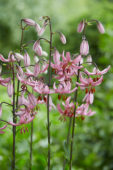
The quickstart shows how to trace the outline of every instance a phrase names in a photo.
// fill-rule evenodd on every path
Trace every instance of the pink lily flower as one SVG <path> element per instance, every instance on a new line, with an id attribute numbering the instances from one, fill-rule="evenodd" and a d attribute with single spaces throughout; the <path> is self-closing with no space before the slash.
<path id="1" fill-rule="evenodd" d="M 108 67 L 101 71 L 95 67 L 94 68 L 92 73 L 90 72 L 85 68 L 84 71 L 87 73 L 85 74 L 92 75 L 101 75 L 106 74 L 109 70 L 111 66 L 109 65 Z"/>
<path id="2" fill-rule="evenodd" d="M 55 84 L 54 82 L 53 86 L 55 93 L 59 93 L 62 94 L 67 93 L 68 94 L 72 93 L 77 90 L 77 87 L 75 87 L 72 91 L 71 88 L 71 82 L 69 81 L 65 82 L 64 80 L 63 82 L 59 82 L 61 83 L 57 86 L 59 87 L 57 89 Z"/>
<path id="3" fill-rule="evenodd" d="M 50 94 L 54 93 L 54 90 L 49 89 L 48 85 L 47 85 L 40 81 L 39 80 L 33 89 L 35 91 L 39 93 L 40 94 Z"/>
<path id="4" fill-rule="evenodd" d="M 102 75 L 99 79 L 98 77 L 96 82 L 96 79 L 88 78 L 83 78 L 81 73 L 80 78 L 80 82 L 82 83 L 76 82 L 77 85 L 81 87 L 81 89 L 84 89 L 88 87 L 92 87 L 97 86 L 101 84 L 103 80 L 103 76 Z"/>
<path id="5" fill-rule="evenodd" d="M 94 94 L 93 90 L 90 90 L 90 91 L 86 93 L 85 97 L 83 98 L 83 102 L 86 101 L 86 103 L 91 104 L 92 104 L 94 100 L 94 96 L 93 92 Z"/>
<path id="6" fill-rule="evenodd" d="M 90 109 L 89 111 L 89 104 L 85 103 L 87 104 L 83 104 L 77 108 L 76 113 L 76 117 L 79 115 L 87 116 L 91 116 L 95 114 L 97 112 L 95 112 Z"/>
<path id="7" fill-rule="evenodd" d="M 72 117 L 74 114 L 74 107 L 75 107 L 73 102 L 70 103 L 71 97 L 68 97 L 66 101 L 65 100 L 65 104 L 64 102 L 62 103 L 64 107 L 64 110 L 61 109 L 60 104 L 57 105 L 57 108 L 60 113 L 64 116 Z"/>

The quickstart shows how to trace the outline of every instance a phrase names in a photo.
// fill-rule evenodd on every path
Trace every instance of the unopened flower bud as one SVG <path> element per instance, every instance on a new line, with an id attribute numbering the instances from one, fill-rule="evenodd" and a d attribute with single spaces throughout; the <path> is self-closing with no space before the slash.
<path id="1" fill-rule="evenodd" d="M 42 36 L 45 31 L 45 26 L 43 26 L 38 33 L 38 36 Z"/>
<path id="2" fill-rule="evenodd" d="M 91 55 L 88 55 L 87 57 L 87 61 L 89 65 L 91 65 L 92 59 Z"/>
<path id="3" fill-rule="evenodd" d="M 64 34 L 60 33 L 60 39 L 63 44 L 66 44 L 66 36 L 65 38 Z"/>
<path id="4" fill-rule="evenodd" d="M 42 55 L 46 57 L 48 56 L 48 53 L 46 51 L 42 51 Z"/>
<path id="5" fill-rule="evenodd" d="M 27 52 L 26 52 L 24 56 L 24 64 L 25 66 L 29 66 L 30 64 L 30 57 Z"/>
<path id="6" fill-rule="evenodd" d="M 35 64 L 34 71 L 34 76 L 37 77 L 40 72 L 40 68 L 39 64 Z"/>
<path id="7" fill-rule="evenodd" d="M 2 66 L 0 64 L 0 75 L 2 71 Z"/>
<path id="8" fill-rule="evenodd" d="M 40 59 L 36 56 L 34 56 L 34 60 L 36 64 L 39 60 Z"/>
<path id="9" fill-rule="evenodd" d="M 40 43 L 38 39 L 34 44 L 33 46 L 33 50 L 40 56 L 42 56 L 42 46 L 41 48 Z"/>
<path id="10" fill-rule="evenodd" d="M 36 24 L 34 20 L 26 18 L 21 20 L 25 22 L 23 23 L 25 23 L 30 26 L 35 26 L 35 24 Z"/>
<path id="11" fill-rule="evenodd" d="M 2 114 L 2 104 L 0 104 L 0 118 Z"/>
<path id="12" fill-rule="evenodd" d="M 80 46 L 80 54 L 83 55 L 87 55 L 89 52 L 89 45 L 87 40 L 83 40 Z"/>
<path id="13" fill-rule="evenodd" d="M 98 21 L 97 24 L 98 31 L 102 34 L 106 33 L 105 32 L 105 31 L 104 27 L 100 21 Z"/>
<path id="14" fill-rule="evenodd" d="M 8 96 L 11 97 L 12 97 L 13 93 L 13 83 L 12 85 L 11 80 L 8 84 L 7 88 Z"/>
<path id="15" fill-rule="evenodd" d="M 19 53 L 15 53 L 15 56 L 18 61 L 24 60 L 24 57 Z"/>
<path id="16" fill-rule="evenodd" d="M 40 32 L 41 28 L 40 25 L 36 23 L 35 26 L 35 30 L 36 28 L 37 33 Z"/>
<path id="17" fill-rule="evenodd" d="M 79 32 L 79 33 L 83 31 L 85 25 L 84 21 L 81 21 L 78 26 L 77 28 L 77 32 Z"/>

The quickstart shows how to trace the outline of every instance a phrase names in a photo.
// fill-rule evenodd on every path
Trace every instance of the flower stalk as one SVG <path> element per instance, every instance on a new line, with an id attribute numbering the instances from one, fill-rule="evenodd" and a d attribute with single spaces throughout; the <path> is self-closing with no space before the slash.
<path id="1" fill-rule="evenodd" d="M 48 138 L 48 170 L 50 170 L 50 155 L 51 157 L 50 150 L 50 117 L 49 104 L 49 100 L 50 96 L 48 93 L 47 98 L 47 124 Z M 49 72 L 48 70 L 49 80 L 48 85 L 50 88 L 51 82 L 51 57 L 52 43 L 52 30 L 51 21 L 49 17 L 49 21 L 50 33 L 50 44 L 49 59 Z"/>

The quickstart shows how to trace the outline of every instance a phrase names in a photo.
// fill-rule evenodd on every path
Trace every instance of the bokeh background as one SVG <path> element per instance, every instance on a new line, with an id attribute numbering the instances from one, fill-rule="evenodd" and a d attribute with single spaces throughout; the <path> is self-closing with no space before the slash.
<path id="1" fill-rule="evenodd" d="M 113 67 L 113 16 L 113 0 L 48 0 L 0 0 L 0 51 L 6 58 L 10 50 L 18 51 L 20 42 L 20 37 L 21 33 L 20 28 L 20 18 L 30 18 L 35 20 L 40 23 L 38 18 L 41 16 L 47 15 L 51 17 L 54 32 L 59 30 L 63 32 L 67 38 L 67 45 L 62 45 L 58 36 L 54 36 L 54 44 L 61 53 L 63 49 L 72 53 L 78 53 L 81 40 L 81 34 L 78 34 L 76 30 L 79 22 L 83 19 L 95 19 L 99 20 L 104 24 L 106 32 L 104 35 L 99 34 L 95 24 L 87 29 L 86 33 L 90 46 L 90 52 L 94 60 L 99 66 L 100 70 L 111 64 L 111 70 L 104 77 L 104 81 L 102 85 L 96 89 L 95 100 L 92 107 L 97 113 L 93 116 L 84 119 L 86 120 L 77 123 L 75 133 L 73 157 L 73 170 L 113 170 Z M 47 140 L 46 117 L 46 107 L 41 106 L 38 115 L 34 122 L 33 149 L 33 166 L 32 170 L 45 170 L 47 163 Z M 52 144 L 51 148 L 52 156 L 51 164 L 52 170 L 62 170 L 63 160 L 64 159 L 63 155 L 67 153 L 65 142 L 67 132 L 68 120 L 62 123 L 59 119 L 59 113 L 56 111 L 51 111 L 51 126 Z M 24 134 L 20 134 L 20 127 L 17 128 L 16 144 L 16 170 L 28 170 L 29 168 L 30 123 L 29 125 L 24 126 L 29 128 L 29 132 Z M 12 134 L 11 127 L 8 127 L 5 134 L 0 135 L 0 170 L 11 170 L 11 160 Z M 38 38 L 36 32 L 32 29 L 26 31 L 24 38 L 24 42 Z M 6 89 L 0 86 L 0 101 L 8 99 Z M 11 112 L 8 106 L 5 106 L 3 110 L 3 118 L 10 119 Z M 66 170 L 68 170 L 67 166 Z"/>

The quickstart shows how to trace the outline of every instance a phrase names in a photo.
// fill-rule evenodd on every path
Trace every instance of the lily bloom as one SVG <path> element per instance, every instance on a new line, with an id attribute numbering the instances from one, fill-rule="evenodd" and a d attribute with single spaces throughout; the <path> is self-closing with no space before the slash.
<path id="1" fill-rule="evenodd" d="M 82 74 L 80 74 L 80 83 L 78 82 L 76 82 L 77 85 L 81 87 L 81 89 L 84 89 L 88 87 L 93 87 L 97 86 L 101 84 L 103 80 L 103 76 L 96 78 L 92 79 L 91 77 L 89 78 L 83 78 Z"/>
<path id="2" fill-rule="evenodd" d="M 95 112 L 90 109 L 89 111 L 89 104 L 85 103 L 87 104 L 83 104 L 76 109 L 76 117 L 79 115 L 87 116 L 91 116 L 95 114 L 97 112 Z"/>
<path id="3" fill-rule="evenodd" d="M 70 103 L 71 97 L 68 97 L 66 101 L 64 102 L 66 103 L 62 102 L 62 103 L 64 107 L 64 110 L 61 109 L 60 104 L 57 105 L 57 108 L 60 113 L 64 116 L 72 117 L 74 114 L 73 115 L 74 111 L 74 107 L 75 107 L 73 102 Z"/>
<path id="4" fill-rule="evenodd" d="M 86 74 L 91 75 L 101 75 L 106 74 L 109 70 L 111 66 L 109 65 L 108 67 L 101 71 L 95 67 L 94 66 L 93 72 L 89 72 L 86 68 L 84 70 Z"/>
<path id="5" fill-rule="evenodd" d="M 39 93 L 40 94 L 50 94 L 54 93 L 54 90 L 49 89 L 48 85 L 47 85 L 40 81 L 39 80 L 35 86 L 34 88 L 33 86 L 33 90 Z"/>
<path id="6" fill-rule="evenodd" d="M 55 93 L 60 93 L 61 94 L 65 93 L 69 94 L 72 93 L 77 90 L 77 87 L 75 87 L 72 91 L 71 88 L 71 82 L 69 81 L 65 82 L 66 81 L 61 82 L 60 83 L 58 86 L 58 89 L 55 84 L 54 82 L 53 86 Z"/>
<path id="7" fill-rule="evenodd" d="M 102 76 L 99 78 L 93 78 L 95 79 L 89 78 L 83 78 L 81 73 L 80 78 L 80 82 L 82 83 L 77 82 L 75 83 L 79 86 L 80 86 L 81 89 L 85 89 L 86 91 L 85 90 L 86 94 L 83 100 L 84 102 L 85 100 L 88 104 L 92 104 L 94 99 L 93 93 L 94 95 L 95 91 L 95 86 L 97 86 L 101 84 L 103 80 L 103 76 Z"/>

